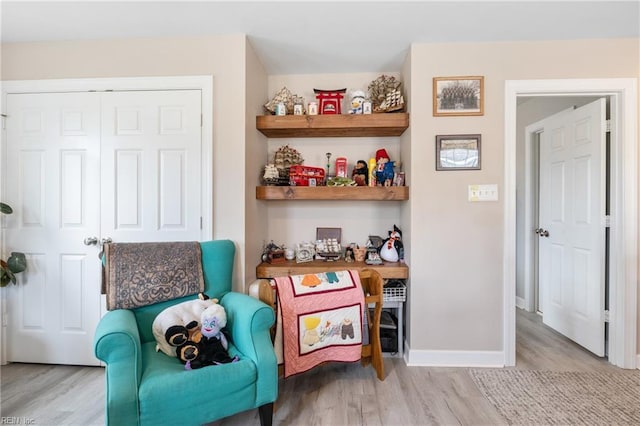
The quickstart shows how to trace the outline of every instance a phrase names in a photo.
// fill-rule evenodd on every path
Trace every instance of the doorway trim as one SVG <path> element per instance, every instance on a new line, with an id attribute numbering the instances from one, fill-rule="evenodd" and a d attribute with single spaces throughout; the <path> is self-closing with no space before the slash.
<path id="1" fill-rule="evenodd" d="M 0 113 L 2 113 L 2 129 L 0 133 L 0 164 L 4 164 L 6 156 L 6 132 L 4 122 L 4 115 L 7 110 L 7 94 L 51 93 L 76 92 L 174 90 L 201 90 L 201 114 L 202 173 L 201 192 L 202 213 L 201 236 L 202 240 L 213 239 L 213 160 L 213 76 L 196 76 L 140 77 L 120 78 L 90 78 L 1 81 Z M 6 336 L 3 330 L 6 326 L 5 317 L 6 302 L 4 289 L 0 289 L 0 365 L 6 364 Z M 0 200 L 4 192 L 4 184 L 2 172 L 0 175 Z M 4 233 L 0 233 L 0 254 L 4 245 Z M 4 218 L 0 217 L 0 230 L 4 225 Z"/>
<path id="2" fill-rule="evenodd" d="M 610 286 L 609 363 L 624 368 L 636 368 L 637 360 L 636 340 L 637 335 L 638 199 L 638 177 L 637 78 L 616 78 L 609 79 L 509 80 L 505 81 L 504 208 L 505 217 L 503 235 L 503 345 L 505 366 L 514 366 L 516 359 L 516 329 L 515 325 L 516 291 L 516 134 L 517 97 L 522 96 L 574 96 L 578 95 L 611 96 L 611 107 L 617 118 L 611 132 L 611 185 Z"/>

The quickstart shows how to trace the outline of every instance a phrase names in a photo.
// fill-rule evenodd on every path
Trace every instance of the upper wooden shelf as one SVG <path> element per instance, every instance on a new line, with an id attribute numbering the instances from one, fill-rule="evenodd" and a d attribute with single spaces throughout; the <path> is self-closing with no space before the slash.
<path id="1" fill-rule="evenodd" d="M 336 187 L 320 186 L 316 187 L 304 186 L 258 186 L 256 189 L 256 199 L 263 200 L 358 200 L 362 201 L 366 200 L 383 201 L 400 201 L 409 199 L 409 186 L 373 187 L 358 186 L 354 187 Z"/>
<path id="2" fill-rule="evenodd" d="M 283 116 L 269 115 L 262 115 L 256 116 L 256 128 L 269 138 L 308 137 L 364 137 L 387 136 L 399 136 L 409 127 L 409 113 L 377 113 L 368 115 L 347 114 L 333 115 L 287 115 Z"/>

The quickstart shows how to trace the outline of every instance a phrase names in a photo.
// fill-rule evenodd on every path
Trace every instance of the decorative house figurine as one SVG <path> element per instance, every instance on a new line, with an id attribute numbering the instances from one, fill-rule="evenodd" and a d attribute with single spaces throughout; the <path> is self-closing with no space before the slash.
<path id="1" fill-rule="evenodd" d="M 318 89 L 313 88 L 315 94 L 316 92 L 316 98 L 319 102 L 319 114 L 323 115 L 332 114 L 341 114 L 341 108 L 342 100 L 347 89 L 328 90 Z"/>

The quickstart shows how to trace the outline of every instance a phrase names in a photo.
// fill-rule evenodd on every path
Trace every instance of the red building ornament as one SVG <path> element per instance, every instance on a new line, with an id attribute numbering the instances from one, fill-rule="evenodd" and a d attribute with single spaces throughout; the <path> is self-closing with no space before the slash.
<path id="1" fill-rule="evenodd" d="M 316 93 L 316 98 L 319 102 L 319 114 L 323 115 L 328 114 L 341 114 L 341 108 L 342 100 L 346 91 L 346 87 L 345 89 L 331 90 L 314 89 L 314 93 Z"/>

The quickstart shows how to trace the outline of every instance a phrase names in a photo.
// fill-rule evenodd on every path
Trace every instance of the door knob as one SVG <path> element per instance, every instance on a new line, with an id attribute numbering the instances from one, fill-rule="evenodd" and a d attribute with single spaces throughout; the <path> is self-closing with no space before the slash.
<path id="1" fill-rule="evenodd" d="M 102 238 L 101 243 L 102 245 L 112 243 L 112 239 L 109 237 L 105 238 Z"/>
<path id="2" fill-rule="evenodd" d="M 96 237 L 86 237 L 84 240 L 84 244 L 88 246 L 93 245 L 97 245 L 98 241 L 98 238 Z"/>
<path id="3" fill-rule="evenodd" d="M 541 237 L 549 237 L 549 231 L 542 228 L 538 228 L 533 231 Z"/>

